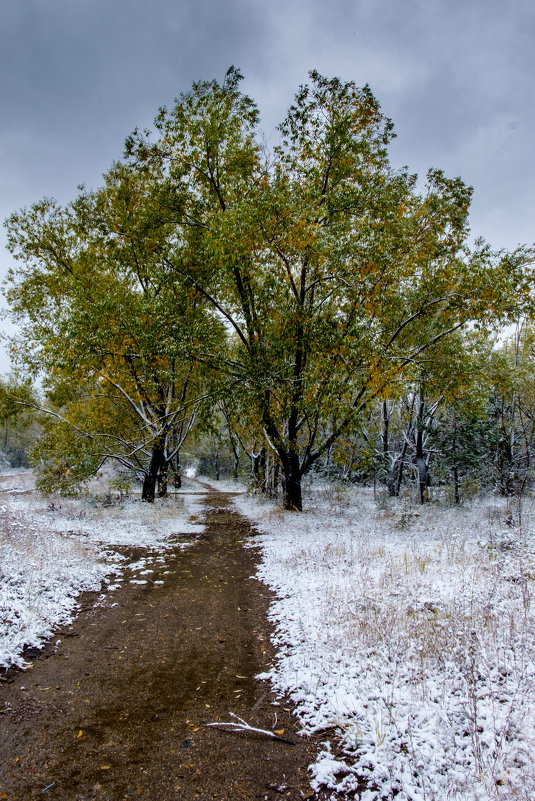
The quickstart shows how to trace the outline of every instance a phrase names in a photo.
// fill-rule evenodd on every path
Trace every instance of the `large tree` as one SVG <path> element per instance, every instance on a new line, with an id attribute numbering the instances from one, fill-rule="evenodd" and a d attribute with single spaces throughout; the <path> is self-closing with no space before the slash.
<path id="1" fill-rule="evenodd" d="M 311 84 L 301 87 L 280 129 L 282 139 L 272 155 L 263 150 L 256 135 L 257 110 L 252 100 L 239 92 L 240 73 L 231 68 L 223 84 L 202 81 L 180 97 L 173 109 L 160 111 L 156 141 L 135 132 L 128 142 L 132 165 L 158 173 L 163 186 L 180 188 L 188 199 L 176 215 L 177 255 L 165 259 L 170 281 L 185 279 L 206 298 L 216 316 L 226 321 L 230 334 L 229 352 L 219 367 L 237 378 L 242 395 L 263 428 L 267 443 L 281 462 L 285 508 L 302 509 L 301 479 L 342 434 L 358 425 L 361 412 L 429 348 L 470 321 L 483 320 L 506 312 L 521 287 L 527 292 L 524 252 L 498 258 L 481 242 L 471 250 L 467 243 L 471 190 L 459 179 L 448 179 L 440 170 L 429 171 L 426 189 L 419 193 L 415 176 L 391 169 L 386 151 L 393 135 L 391 122 L 384 117 L 370 89 L 311 73 Z"/>
<path id="2" fill-rule="evenodd" d="M 458 178 L 450 179 L 437 169 L 429 172 L 425 189 L 418 190 L 416 176 L 390 167 L 387 150 L 394 131 L 369 88 L 311 73 L 309 85 L 301 87 L 280 128 L 281 143 L 269 154 L 258 135 L 258 109 L 240 90 L 241 73 L 231 67 L 223 83 L 200 81 L 156 118 L 157 135 L 135 132 L 128 138 L 124 163 L 111 171 L 101 198 L 113 211 L 94 215 L 100 196 L 83 194 L 66 212 L 37 208 L 11 220 L 11 244 L 27 266 L 12 279 L 11 299 L 16 310 L 29 314 L 35 353 L 45 361 L 48 375 L 76 373 L 81 348 L 91 355 L 82 368 L 115 387 L 134 411 L 150 388 L 157 421 L 169 418 L 158 398 L 169 397 L 171 362 L 218 370 L 220 391 L 238 393 L 237 405 L 248 409 L 280 464 L 285 508 L 302 509 L 301 479 L 341 436 L 355 429 L 376 398 L 380 398 L 437 343 L 471 321 L 481 323 L 516 310 L 521 294 L 529 294 L 528 253 L 496 256 L 482 242 L 468 248 L 468 213 L 472 191 Z M 32 237 L 40 213 L 53 222 L 53 237 Z M 154 464 L 162 462 L 162 439 L 152 437 Z M 224 351 L 209 334 L 224 327 L 227 341 Z M 92 303 L 94 285 L 98 287 L 99 303 Z M 69 362 L 70 341 L 78 343 Z M 119 203 L 124 193 L 136 202 Z M 186 360 L 181 343 L 189 338 Z"/>

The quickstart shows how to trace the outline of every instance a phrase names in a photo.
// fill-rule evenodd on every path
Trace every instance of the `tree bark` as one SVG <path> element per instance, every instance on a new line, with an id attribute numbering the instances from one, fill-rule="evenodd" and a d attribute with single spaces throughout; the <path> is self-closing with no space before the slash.
<path id="1" fill-rule="evenodd" d="M 286 510 L 295 511 L 302 511 L 302 490 L 301 486 L 302 474 L 299 465 L 298 455 L 290 454 L 289 458 L 282 463 L 282 479 L 281 481 L 283 493 L 283 505 Z"/>
<path id="2" fill-rule="evenodd" d="M 157 479 L 161 468 L 165 463 L 165 456 L 163 443 L 158 442 L 154 444 L 148 469 L 144 479 L 142 491 L 142 500 L 152 504 L 155 500 L 156 486 Z"/>
<path id="3" fill-rule="evenodd" d="M 170 464 L 170 477 L 171 483 L 174 489 L 180 489 L 182 485 L 182 478 L 180 460 L 180 452 L 177 452 L 173 458 Z"/>
<path id="4" fill-rule="evenodd" d="M 158 475 L 158 497 L 167 497 L 168 491 L 168 468 L 167 464 L 163 464 L 160 468 Z"/>
<path id="5" fill-rule="evenodd" d="M 418 401 L 418 406 L 416 432 L 415 464 L 417 471 L 418 495 L 419 503 L 423 505 L 427 499 L 427 488 L 430 482 L 428 466 L 425 458 L 424 447 L 424 413 L 425 403 L 423 387 L 420 385 Z"/>
<path id="6" fill-rule="evenodd" d="M 403 475 L 408 445 L 407 440 L 403 444 L 400 455 L 396 459 L 392 467 L 387 483 L 389 495 L 391 497 L 398 497 L 400 493 L 401 483 L 402 485 Z"/>
<path id="7" fill-rule="evenodd" d="M 452 472 L 454 488 L 454 500 L 456 504 L 460 504 L 460 491 L 458 470 L 457 465 L 453 463 L 452 468 Z"/>
<path id="8" fill-rule="evenodd" d="M 262 447 L 260 451 L 252 453 L 252 468 L 255 486 L 255 490 L 259 489 L 263 492 L 265 492 L 266 471 L 266 448 Z"/>
<path id="9" fill-rule="evenodd" d="M 456 504 L 460 504 L 460 490 L 459 481 L 458 466 L 456 461 L 457 451 L 457 426 L 454 422 L 452 445 L 452 454 L 453 458 L 451 470 L 452 470 L 453 483 L 454 487 L 454 500 Z"/>

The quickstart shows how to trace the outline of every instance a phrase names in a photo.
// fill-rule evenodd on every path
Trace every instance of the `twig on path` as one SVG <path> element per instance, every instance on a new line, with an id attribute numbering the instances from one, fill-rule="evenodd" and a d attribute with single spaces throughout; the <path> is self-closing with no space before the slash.
<path id="1" fill-rule="evenodd" d="M 241 718 L 230 712 L 231 717 L 235 718 L 239 723 L 229 722 L 216 722 L 205 724 L 204 725 L 208 727 L 230 727 L 230 731 L 248 732 L 261 734 L 273 739 L 293 745 L 297 744 L 296 743 L 272 731 L 253 727 Z"/>
<path id="2" fill-rule="evenodd" d="M 256 711 L 261 705 L 266 698 L 268 694 L 266 691 L 255 703 L 251 709 L 249 714 L 254 714 Z"/>

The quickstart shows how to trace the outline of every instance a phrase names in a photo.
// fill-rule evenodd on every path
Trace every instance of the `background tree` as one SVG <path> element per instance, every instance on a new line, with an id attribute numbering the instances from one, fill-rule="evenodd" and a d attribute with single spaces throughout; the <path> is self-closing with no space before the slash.
<path id="1" fill-rule="evenodd" d="M 40 434 L 40 429 L 34 417 L 28 410 L 28 404 L 36 403 L 36 395 L 29 380 L 22 380 L 12 373 L 4 379 L 0 377 L 0 453 L 12 467 L 29 467 L 29 451 Z"/>

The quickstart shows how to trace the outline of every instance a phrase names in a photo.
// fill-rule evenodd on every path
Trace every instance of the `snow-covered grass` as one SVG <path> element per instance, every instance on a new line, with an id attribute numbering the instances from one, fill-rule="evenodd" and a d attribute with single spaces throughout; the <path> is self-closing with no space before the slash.
<path id="1" fill-rule="evenodd" d="M 305 513 L 288 513 L 255 498 L 240 496 L 233 502 L 257 524 L 263 556 L 258 576 L 276 590 L 278 598 L 270 608 L 279 655 L 269 677 L 277 689 L 293 697 L 304 732 L 332 734 L 312 769 L 313 786 L 331 789 L 334 797 L 374 800 L 421 801 L 511 799 L 535 799 L 535 606 L 532 602 L 535 572 L 534 503 L 524 501 L 521 530 L 513 524 L 517 509 L 508 509 L 502 499 L 490 498 L 459 509 L 435 504 L 420 508 L 405 500 L 392 500 L 364 489 L 347 489 L 324 484 L 307 489 Z"/>
<path id="2" fill-rule="evenodd" d="M 325 734 L 325 744 L 312 770 L 313 786 L 331 789 L 334 797 L 407 801 L 485 801 L 493 799 L 531 799 L 535 797 L 535 608 L 535 503 L 525 500 L 520 529 L 517 509 L 494 497 L 459 508 L 434 504 L 419 508 L 406 500 L 392 500 L 367 490 L 317 484 L 306 489 L 307 512 L 294 515 L 245 494 L 233 499 L 238 508 L 255 522 L 263 555 L 258 577 L 276 589 L 277 599 L 270 608 L 279 655 L 269 676 L 275 687 L 294 698 L 304 732 Z M 32 474 L 16 471 L 0 476 L 0 666 L 23 663 L 24 645 L 39 645 L 77 612 L 77 595 L 84 590 L 107 591 L 120 586 L 127 567 L 130 582 L 145 582 L 165 558 L 163 551 L 199 531 L 200 497 L 185 494 L 152 506 L 128 499 L 110 504 L 105 495 L 75 499 L 43 498 L 32 492 Z M 224 492 L 240 489 L 234 482 L 210 482 Z M 128 560 L 123 550 L 134 545 L 144 550 Z"/>
<path id="3" fill-rule="evenodd" d="M 149 505 L 127 498 L 119 502 L 95 484 L 93 493 L 82 498 L 70 499 L 49 496 L 45 498 L 32 491 L 33 479 L 30 471 L 11 471 L 0 476 L 0 666 L 24 665 L 23 652 L 25 646 L 39 646 L 53 634 L 53 630 L 72 619 L 78 609 L 77 596 L 84 591 L 109 591 L 120 587 L 126 568 L 130 571 L 132 583 L 146 583 L 152 566 L 163 561 L 162 550 L 186 543 L 183 539 L 201 532 L 199 498 L 185 494 Z M 133 563 L 121 551 L 129 547 L 142 548 L 146 552 Z"/>

